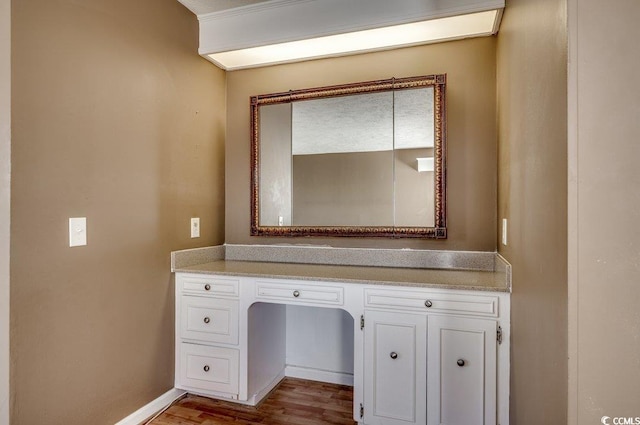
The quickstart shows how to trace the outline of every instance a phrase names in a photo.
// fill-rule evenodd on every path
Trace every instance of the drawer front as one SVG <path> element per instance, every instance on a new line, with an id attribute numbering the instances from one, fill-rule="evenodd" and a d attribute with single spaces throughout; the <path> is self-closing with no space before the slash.
<path id="1" fill-rule="evenodd" d="M 472 295 L 430 291 L 395 289 L 375 289 L 365 289 L 365 307 L 372 308 L 390 308 L 403 310 L 420 311 L 431 313 L 449 313 L 459 315 L 469 315 L 491 317 L 498 317 L 499 313 L 498 306 L 498 297 L 490 295 Z"/>
<path id="2" fill-rule="evenodd" d="M 177 284 L 182 291 L 186 293 L 232 297 L 239 297 L 239 278 L 205 275 L 183 274 L 177 274 Z"/>
<path id="3" fill-rule="evenodd" d="M 182 295 L 181 300 L 181 338 L 204 341 L 232 344 L 238 345 L 238 333 L 239 329 L 238 320 L 238 300 L 221 299 Z"/>
<path id="4" fill-rule="evenodd" d="M 344 301 L 344 290 L 342 287 L 298 284 L 291 283 L 256 281 L 256 298 L 259 300 L 280 300 L 285 301 L 290 304 L 320 304 L 343 305 Z"/>
<path id="5" fill-rule="evenodd" d="M 181 361 L 180 380 L 182 385 L 189 388 L 226 393 L 237 396 L 239 385 L 239 354 L 238 350 L 225 348 L 202 346 L 193 344 L 181 343 Z"/>

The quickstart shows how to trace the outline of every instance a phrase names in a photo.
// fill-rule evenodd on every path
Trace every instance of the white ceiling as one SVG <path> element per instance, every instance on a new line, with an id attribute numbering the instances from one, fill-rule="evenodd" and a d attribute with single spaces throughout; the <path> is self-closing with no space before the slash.
<path id="1" fill-rule="evenodd" d="M 177 0 L 181 3 L 195 14 L 197 15 L 201 15 L 244 6 L 265 2 L 270 0 Z"/>

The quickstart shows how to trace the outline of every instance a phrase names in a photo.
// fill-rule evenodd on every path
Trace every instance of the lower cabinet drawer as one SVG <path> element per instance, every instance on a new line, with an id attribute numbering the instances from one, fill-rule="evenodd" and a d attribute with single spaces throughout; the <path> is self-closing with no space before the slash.
<path id="1" fill-rule="evenodd" d="M 270 282 L 258 281 L 256 284 L 256 298 L 264 300 L 280 300 L 287 301 L 288 304 L 320 304 L 343 305 L 344 301 L 344 290 L 342 287 L 319 285 L 313 285 L 277 282 Z"/>
<path id="2" fill-rule="evenodd" d="M 239 317 L 237 300 L 220 299 L 192 296 L 183 295 L 180 300 L 181 315 L 180 322 L 180 337 L 186 339 L 231 344 L 238 345 L 238 331 L 239 327 L 238 322 Z"/>
<path id="3" fill-rule="evenodd" d="M 365 292 L 365 308 L 390 308 L 409 311 L 421 311 L 433 313 L 449 313 L 459 315 L 469 315 L 491 317 L 499 316 L 498 305 L 498 297 L 494 295 L 457 294 L 445 291 L 391 289 L 367 288 Z"/>
<path id="4" fill-rule="evenodd" d="M 188 292 L 197 294 L 217 296 L 233 297 L 237 298 L 239 295 L 239 278 L 233 277 L 213 276 L 205 274 L 192 274 L 178 273 L 176 276 L 176 285 L 184 292 Z"/>
<path id="5" fill-rule="evenodd" d="M 186 387 L 202 390 L 233 394 L 237 395 L 239 386 L 239 350 L 216 347 L 204 346 L 193 344 L 181 343 L 180 376 L 180 382 Z"/>

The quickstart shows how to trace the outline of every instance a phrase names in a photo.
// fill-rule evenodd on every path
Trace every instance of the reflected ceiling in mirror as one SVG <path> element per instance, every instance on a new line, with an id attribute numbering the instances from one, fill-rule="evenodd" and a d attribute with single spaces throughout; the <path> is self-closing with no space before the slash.
<path id="1" fill-rule="evenodd" d="M 251 97 L 251 234 L 258 236 L 364 236 L 446 238 L 446 164 L 445 75 L 427 76 L 384 80 L 255 96 Z"/>

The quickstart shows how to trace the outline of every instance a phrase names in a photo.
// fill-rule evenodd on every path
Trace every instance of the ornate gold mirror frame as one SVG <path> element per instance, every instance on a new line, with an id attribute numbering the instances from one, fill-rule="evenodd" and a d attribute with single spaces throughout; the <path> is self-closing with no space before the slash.
<path id="1" fill-rule="evenodd" d="M 446 74 L 373 81 L 317 88 L 294 90 L 287 92 L 252 96 L 250 100 L 251 122 L 251 236 L 320 236 L 331 237 L 336 236 L 414 238 L 424 238 L 443 239 L 447 237 L 446 218 L 446 119 L 445 96 Z M 433 168 L 434 196 L 434 227 L 358 226 L 265 226 L 260 224 L 260 107 L 267 105 L 282 104 L 315 99 L 418 88 L 433 87 L 434 101 L 433 109 L 434 113 L 434 164 Z"/>

